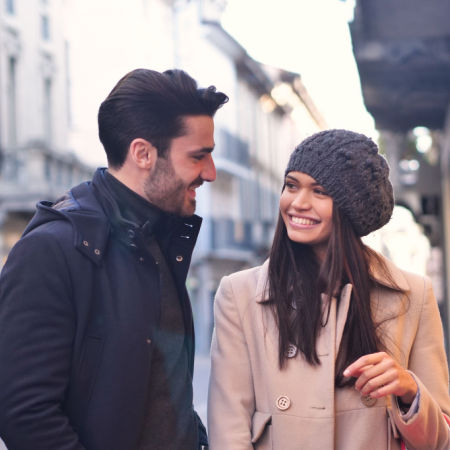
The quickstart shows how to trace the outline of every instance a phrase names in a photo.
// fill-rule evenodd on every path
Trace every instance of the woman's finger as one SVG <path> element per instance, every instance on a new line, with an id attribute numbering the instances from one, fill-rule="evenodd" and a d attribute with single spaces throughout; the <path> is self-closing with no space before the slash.
<path id="1" fill-rule="evenodd" d="M 343 373 L 344 376 L 349 377 L 351 376 L 356 377 L 360 375 L 364 371 L 367 366 L 372 366 L 379 363 L 387 354 L 383 352 L 376 353 L 365 355 L 359 358 L 345 369 Z"/>
<path id="2" fill-rule="evenodd" d="M 388 392 L 390 390 L 386 387 L 392 385 L 398 378 L 397 374 L 395 370 L 388 370 L 375 377 L 368 379 L 368 381 L 358 387 L 355 382 L 355 388 L 360 391 L 364 395 L 371 395 L 378 391 L 384 392 Z"/>
<path id="3" fill-rule="evenodd" d="M 371 384 L 375 383 L 374 380 L 378 377 L 382 376 L 395 367 L 395 362 L 391 359 L 385 358 L 378 363 L 372 366 L 368 366 L 363 370 L 362 370 L 355 383 L 355 389 L 361 390 L 366 384 L 370 382 Z"/>

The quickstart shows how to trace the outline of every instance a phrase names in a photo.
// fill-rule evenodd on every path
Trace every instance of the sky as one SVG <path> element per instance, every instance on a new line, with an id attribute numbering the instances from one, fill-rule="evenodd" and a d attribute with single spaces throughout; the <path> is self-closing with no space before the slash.
<path id="1" fill-rule="evenodd" d="M 244 47 L 253 58 L 262 62 L 299 73 L 307 89 L 327 121 L 329 127 L 342 127 L 365 133 L 372 137 L 377 137 L 373 119 L 367 112 L 362 101 L 359 77 L 352 51 L 351 40 L 348 23 L 353 17 L 354 0 L 228 0 L 228 5 L 223 18 L 223 25 Z"/>

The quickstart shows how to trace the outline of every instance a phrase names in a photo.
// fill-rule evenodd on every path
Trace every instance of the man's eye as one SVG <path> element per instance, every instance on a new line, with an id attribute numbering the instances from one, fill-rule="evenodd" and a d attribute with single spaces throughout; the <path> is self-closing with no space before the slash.
<path id="1" fill-rule="evenodd" d="M 286 188 L 290 189 L 294 189 L 295 187 L 296 186 L 292 183 L 288 182 L 285 183 Z"/>
<path id="2" fill-rule="evenodd" d="M 316 188 L 315 190 L 314 188 L 314 192 L 319 195 L 328 196 L 327 192 L 325 190 Z"/>

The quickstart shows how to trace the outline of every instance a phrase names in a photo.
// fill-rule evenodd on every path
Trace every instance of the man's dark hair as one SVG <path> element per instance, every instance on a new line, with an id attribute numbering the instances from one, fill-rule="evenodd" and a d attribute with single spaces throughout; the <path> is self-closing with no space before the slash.
<path id="1" fill-rule="evenodd" d="M 165 156 L 170 145 L 171 139 L 182 136 L 184 131 L 183 116 L 191 116 L 206 115 L 213 117 L 218 108 L 228 101 L 228 97 L 222 92 L 217 92 L 214 86 L 206 88 L 198 88 L 196 81 L 185 72 L 181 70 L 168 70 L 162 73 L 146 69 L 136 69 L 125 75 L 116 85 L 100 106 L 98 115 L 99 137 L 104 147 L 109 165 L 115 168 L 120 168 L 125 161 L 130 143 L 137 138 L 142 138 L 150 142 L 158 150 L 158 156 Z"/>

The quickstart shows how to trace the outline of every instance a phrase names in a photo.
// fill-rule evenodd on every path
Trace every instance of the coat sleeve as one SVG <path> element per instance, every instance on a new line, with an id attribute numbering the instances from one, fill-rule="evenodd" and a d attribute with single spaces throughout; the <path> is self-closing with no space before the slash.
<path id="1" fill-rule="evenodd" d="M 224 277 L 220 284 L 216 295 L 214 307 L 215 327 L 213 335 L 211 351 L 211 369 L 208 402 L 208 426 L 210 450 L 253 450 L 251 439 L 251 423 L 255 405 L 251 368 L 246 340 L 243 331 L 238 308 L 236 303 L 240 300 L 233 291 L 229 277 Z"/>
<path id="2" fill-rule="evenodd" d="M 418 384 L 420 392 L 419 410 L 407 422 L 403 421 L 398 407 L 395 408 L 393 419 L 409 450 L 427 450 L 431 449 L 442 450 L 450 448 L 450 427 L 446 424 L 443 414 L 450 415 L 450 405 L 448 371 L 448 365 L 444 347 L 444 336 L 439 312 L 429 279 L 424 277 L 423 301 L 419 316 L 419 321 L 417 330 L 410 356 L 408 368 L 412 373 Z"/>
<path id="3" fill-rule="evenodd" d="M 66 388 L 68 384 L 72 353 L 72 344 L 76 319 L 71 300 L 71 283 L 64 254 L 53 236 L 49 233 L 37 233 L 33 232 L 20 240 L 10 253 L 0 278 L 0 436 L 10 450 L 83 450 L 82 446 L 63 409 Z"/>

